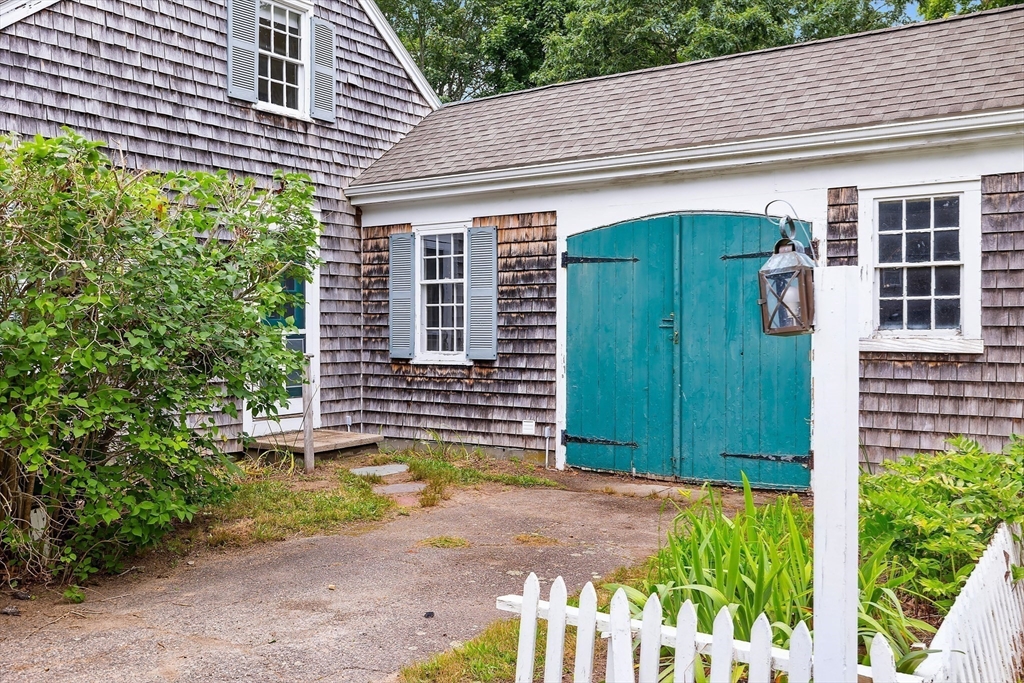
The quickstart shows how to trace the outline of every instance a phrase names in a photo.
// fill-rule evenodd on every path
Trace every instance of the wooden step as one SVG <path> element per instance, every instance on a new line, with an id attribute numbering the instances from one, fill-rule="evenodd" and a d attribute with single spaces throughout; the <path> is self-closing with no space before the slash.
<path id="1" fill-rule="evenodd" d="M 329 429 L 317 429 L 313 431 L 314 453 L 319 454 L 345 450 L 379 443 L 383 441 L 384 437 L 380 435 L 341 431 Z M 303 431 L 294 431 L 266 435 L 254 438 L 249 448 L 262 451 L 283 451 L 295 453 L 303 453 Z"/>

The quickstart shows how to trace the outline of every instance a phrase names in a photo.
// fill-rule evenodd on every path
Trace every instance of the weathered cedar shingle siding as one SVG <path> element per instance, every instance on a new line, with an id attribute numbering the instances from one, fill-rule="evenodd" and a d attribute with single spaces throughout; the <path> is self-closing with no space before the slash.
<path id="1" fill-rule="evenodd" d="M 365 431 L 381 431 L 392 438 L 422 439 L 426 429 L 438 430 L 446 439 L 517 449 L 544 449 L 543 425 L 555 425 L 556 291 L 556 218 L 554 212 L 474 218 L 473 226 L 498 226 L 498 360 L 476 362 L 471 366 L 414 365 L 406 361 L 391 361 L 388 354 L 388 235 L 412 230 L 410 225 L 364 227 L 363 231 L 364 398 L 362 420 Z M 522 436 L 521 420 L 537 421 L 537 436 Z"/>
<path id="2" fill-rule="evenodd" d="M 830 188 L 827 193 L 828 208 L 827 213 L 827 266 L 843 265 L 858 265 L 858 209 L 859 193 L 857 187 L 843 187 L 841 188 Z"/>
<path id="3" fill-rule="evenodd" d="M 985 447 L 1000 451 L 1011 434 L 1024 434 L 1024 245 L 1024 172 L 982 177 L 982 333 L 986 350 L 980 355 L 861 353 L 861 438 L 865 460 L 873 462 L 911 452 L 944 449 L 944 438 L 962 433 L 981 442 Z"/>
<path id="4" fill-rule="evenodd" d="M 249 104 L 226 97 L 226 3 L 204 0 L 158 2 L 133 0 L 105 2 L 64 0 L 0 31 L 0 130 L 53 136 L 65 125 L 124 151 L 129 166 L 162 170 L 189 169 L 222 169 L 268 179 L 276 168 L 311 175 L 323 224 L 321 288 L 321 404 L 324 426 L 342 425 L 345 413 L 357 414 L 360 394 L 359 232 L 357 214 L 342 193 L 351 179 L 412 128 L 430 108 L 355 0 L 317 0 L 314 15 L 333 23 L 337 32 L 338 118 L 334 124 L 312 123 L 256 111 Z"/>

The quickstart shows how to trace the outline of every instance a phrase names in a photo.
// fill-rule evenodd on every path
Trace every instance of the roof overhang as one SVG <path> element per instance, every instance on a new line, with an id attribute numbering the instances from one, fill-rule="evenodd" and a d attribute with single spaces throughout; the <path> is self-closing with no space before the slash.
<path id="1" fill-rule="evenodd" d="M 0 2 L 0 30 L 14 24 L 28 16 L 51 5 L 55 4 L 59 0 L 9 0 L 6 2 Z"/>
<path id="2" fill-rule="evenodd" d="M 550 163 L 493 170 L 351 186 L 345 189 L 345 195 L 353 204 L 361 206 L 391 202 L 423 200 L 489 192 L 590 184 L 674 173 L 720 170 L 756 164 L 787 163 L 884 152 L 903 151 L 934 145 L 992 141 L 1024 137 L 1024 107 L 1004 110 L 844 129 L 694 146 L 678 149 Z"/>

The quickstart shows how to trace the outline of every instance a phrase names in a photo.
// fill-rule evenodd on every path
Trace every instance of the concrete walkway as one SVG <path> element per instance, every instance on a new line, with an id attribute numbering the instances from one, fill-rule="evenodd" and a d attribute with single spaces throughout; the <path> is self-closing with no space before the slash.
<path id="1" fill-rule="evenodd" d="M 373 681 L 388 678 L 402 666 L 472 637 L 491 621 L 509 616 L 494 610 L 496 596 L 520 591 L 526 572 L 535 571 L 547 587 L 555 576 L 562 574 L 573 591 L 592 578 L 654 553 L 674 513 L 662 500 L 587 492 L 489 487 L 459 492 L 441 507 L 417 511 L 362 534 L 299 539 L 248 550 L 203 555 L 191 567 L 184 563 L 166 577 L 110 580 L 78 607 L 44 601 L 18 604 L 26 611 L 22 617 L 0 617 L 0 678 L 4 683 L 158 681 Z M 417 546 L 418 541 L 441 535 L 462 536 L 472 544 L 468 549 L 442 549 Z M 539 534 L 560 541 L 552 546 L 523 545 L 513 540 L 519 534 Z"/>

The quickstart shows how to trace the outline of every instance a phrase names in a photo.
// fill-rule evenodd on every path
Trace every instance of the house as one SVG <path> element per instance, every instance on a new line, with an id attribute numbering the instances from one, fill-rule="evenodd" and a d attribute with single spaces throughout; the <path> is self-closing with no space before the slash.
<path id="1" fill-rule="evenodd" d="M 358 213 L 343 194 L 347 184 L 440 103 L 372 0 L 115 0 L 5 0 L 0 3 L 0 131 L 54 136 L 66 125 L 91 138 L 103 140 L 131 166 L 158 170 L 221 169 L 269 180 L 276 169 L 308 173 L 316 187 L 316 208 L 323 227 L 319 251 L 324 262 L 307 291 L 305 310 L 296 311 L 299 328 L 286 342 L 311 354 L 320 379 L 313 407 L 315 425 L 335 428 L 359 413 L 361 396 L 360 234 Z M 243 429 L 254 436 L 272 429 L 297 428 L 301 422 L 301 398 L 284 407 L 279 425 L 245 412 L 242 423 L 218 414 L 224 436 L 234 440 Z M 298 384 L 289 393 L 301 396 Z"/>
<path id="2" fill-rule="evenodd" d="M 768 337 L 761 330 L 756 273 L 779 238 L 778 218 L 788 215 L 820 268 L 857 268 L 861 460 L 869 464 L 910 452 L 941 449 L 949 435 L 965 434 L 996 450 L 1024 425 L 1024 9 L 1016 7 L 880 31 L 556 85 L 446 106 L 431 113 L 346 188 L 346 197 L 361 210 L 362 318 L 362 430 L 415 439 L 426 429 L 495 449 L 556 449 L 559 464 L 688 479 L 736 482 L 743 470 L 756 485 L 806 488 L 811 462 L 811 341 L 808 336 Z"/>

